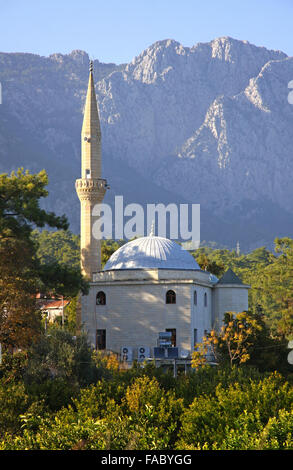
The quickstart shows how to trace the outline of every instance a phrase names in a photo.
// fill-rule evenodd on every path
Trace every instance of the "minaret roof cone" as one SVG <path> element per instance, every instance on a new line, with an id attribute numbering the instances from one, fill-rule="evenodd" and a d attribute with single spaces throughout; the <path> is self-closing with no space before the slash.
<path id="1" fill-rule="evenodd" d="M 95 89 L 94 85 L 93 72 L 93 61 L 90 61 L 89 76 L 88 86 L 85 105 L 84 110 L 83 124 L 82 129 L 82 133 L 90 137 L 92 135 L 97 133 L 100 138 L 101 136 L 100 123 L 98 110 Z"/>

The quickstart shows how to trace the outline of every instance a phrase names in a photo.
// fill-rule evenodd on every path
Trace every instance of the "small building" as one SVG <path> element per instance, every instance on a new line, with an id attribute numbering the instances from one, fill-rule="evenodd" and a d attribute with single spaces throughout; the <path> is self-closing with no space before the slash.
<path id="1" fill-rule="evenodd" d="M 43 315 L 46 315 L 46 318 L 49 323 L 53 323 L 58 317 L 60 318 L 64 318 L 64 314 L 67 306 L 68 306 L 70 302 L 69 300 L 61 299 L 62 300 L 56 299 L 42 299 L 41 303 L 40 304 L 40 309 Z"/>

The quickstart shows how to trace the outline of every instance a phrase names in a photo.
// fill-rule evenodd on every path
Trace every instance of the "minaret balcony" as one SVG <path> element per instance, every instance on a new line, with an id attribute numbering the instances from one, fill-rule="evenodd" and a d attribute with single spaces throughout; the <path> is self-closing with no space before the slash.
<path id="1" fill-rule="evenodd" d="M 81 178 L 76 180 L 75 185 L 76 191 L 80 199 L 89 199 L 102 200 L 106 191 L 108 187 L 106 179 L 98 178 Z"/>

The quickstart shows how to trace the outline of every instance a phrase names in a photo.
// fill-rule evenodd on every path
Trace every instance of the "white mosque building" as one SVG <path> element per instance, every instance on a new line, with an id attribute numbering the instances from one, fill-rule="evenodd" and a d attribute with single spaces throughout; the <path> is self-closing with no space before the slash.
<path id="1" fill-rule="evenodd" d="M 248 285 L 244 285 L 230 268 L 220 280 L 215 276 L 201 269 L 191 254 L 174 241 L 151 234 L 126 243 L 112 254 L 102 271 L 101 266 L 100 241 L 93 238 L 92 231 L 93 222 L 92 209 L 97 202 L 101 202 L 107 188 L 107 181 L 101 178 L 101 134 L 91 65 L 82 132 L 82 176 L 76 183 L 76 188 L 81 204 L 81 264 L 83 273 L 90 279 L 90 290 L 88 295 L 82 297 L 82 306 L 81 321 L 91 343 L 96 349 L 116 352 L 131 361 L 135 359 L 141 360 L 147 357 L 190 357 L 196 343 L 201 341 L 204 334 L 214 328 L 220 328 L 225 311 L 241 312 L 248 309 Z M 162 349 L 158 343 L 159 335 L 163 337 L 166 332 L 170 342 L 169 347 Z"/>

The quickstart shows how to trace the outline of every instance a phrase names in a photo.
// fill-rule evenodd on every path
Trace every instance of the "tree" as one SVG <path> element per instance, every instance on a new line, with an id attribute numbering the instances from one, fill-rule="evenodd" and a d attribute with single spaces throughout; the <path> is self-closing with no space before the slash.
<path id="1" fill-rule="evenodd" d="M 278 437 L 275 441 L 275 448 L 292 448 L 293 444 L 291 431 L 293 422 L 291 417 L 290 424 L 284 421 L 284 428 L 278 426 L 281 422 L 276 422 L 279 413 L 292 412 L 293 387 L 276 372 L 260 379 L 252 379 L 248 377 L 245 381 L 241 380 L 225 385 L 220 381 L 211 393 L 197 395 L 191 405 L 182 416 L 182 426 L 179 432 L 179 439 L 176 446 L 177 449 L 215 450 L 232 449 L 251 449 L 274 448 L 268 446 L 273 444 L 274 433 L 278 432 Z M 266 442 L 266 436 L 265 427 L 272 424 L 272 419 L 275 423 L 275 428 L 270 437 L 271 442 Z"/>
<path id="2" fill-rule="evenodd" d="M 194 347 L 195 349 L 192 354 L 191 363 L 191 367 L 198 370 L 199 369 L 204 367 L 208 364 L 207 357 L 209 350 L 209 342 L 208 338 L 204 335 L 202 343 L 196 343 Z"/>
<path id="3" fill-rule="evenodd" d="M 99 372 L 92 357 L 92 349 L 85 334 L 73 336 L 68 331 L 55 327 L 51 327 L 47 336 L 43 334 L 38 342 L 32 345 L 28 352 L 28 365 L 24 374 L 24 379 L 27 384 L 37 384 L 43 385 L 44 381 L 58 377 L 64 379 L 71 387 L 78 386 L 85 386 L 97 380 Z M 69 391 L 70 394 L 73 390 Z"/>
<path id="4" fill-rule="evenodd" d="M 60 217 L 51 212 L 47 212 L 40 208 L 40 199 L 48 196 L 48 192 L 45 188 L 48 183 L 48 178 L 44 169 L 37 174 L 33 174 L 20 168 L 17 172 L 12 172 L 10 175 L 6 174 L 0 174 L 0 237 L 18 237 L 22 239 L 28 239 L 34 226 L 41 227 L 48 226 L 66 230 L 69 226 L 65 215 Z"/>
<path id="5" fill-rule="evenodd" d="M 205 270 L 217 276 L 221 276 L 224 273 L 225 269 L 224 264 L 221 262 L 216 262 L 215 260 L 211 260 L 209 256 L 206 253 L 202 252 L 196 256 L 196 260 L 199 265 L 201 269 Z"/>
<path id="6" fill-rule="evenodd" d="M 101 263 L 103 268 L 104 266 L 112 254 L 118 249 L 119 249 L 123 242 L 124 241 L 116 242 L 118 241 L 108 240 L 102 240 L 101 247 Z"/>
<path id="7" fill-rule="evenodd" d="M 47 231 L 49 230 L 34 230 L 32 233 L 32 238 L 37 244 L 37 256 L 42 265 L 50 264 L 56 262 L 60 265 L 72 268 L 80 268 L 80 237 L 67 230 Z"/>
<path id="8" fill-rule="evenodd" d="M 264 310 L 270 314 L 269 322 L 274 333 L 281 337 L 285 337 L 289 339 L 293 338 L 293 239 L 287 238 L 275 238 L 275 251 L 277 255 L 275 262 L 267 266 L 259 283 L 263 291 L 263 300 Z"/>
<path id="9" fill-rule="evenodd" d="M 76 295 L 79 290 L 86 294 L 88 285 L 82 276 L 79 268 L 63 266 L 54 261 L 43 264 L 37 256 L 37 243 L 32 236 L 32 232 L 35 227 L 42 227 L 46 225 L 67 231 L 68 223 L 64 215 L 60 217 L 51 212 L 47 212 L 40 207 L 40 199 L 47 196 L 48 192 L 45 188 L 48 182 L 46 173 L 42 170 L 39 174 L 33 175 L 20 169 L 16 172 L 12 172 L 10 176 L 6 174 L 0 175 L 0 342 L 10 348 L 25 348 L 40 334 L 40 315 L 36 303 L 36 293 L 44 291 L 60 295 Z"/>
<path id="10" fill-rule="evenodd" d="M 40 315 L 37 311 L 35 296 L 38 286 L 39 279 L 33 257 L 33 247 L 26 241 L 10 238 L 4 239 L 2 238 L 0 242 L 0 344 L 7 346 L 10 350 L 16 347 L 23 348 L 28 347 L 34 339 L 39 335 L 41 326 L 41 319 Z"/>
<path id="11" fill-rule="evenodd" d="M 197 250 L 193 254 L 199 263 L 202 269 L 206 269 L 219 277 L 222 273 L 216 268 L 224 266 L 224 270 L 230 267 L 242 280 L 246 284 L 250 285 L 249 296 L 249 304 L 251 309 L 262 309 L 264 317 L 263 318 L 272 335 L 280 340 L 293 338 L 293 280 L 293 240 L 287 237 L 275 239 L 275 252 L 270 251 L 265 247 L 260 247 L 247 254 L 242 253 L 240 256 L 236 256 L 236 252 L 225 249 L 212 249 L 209 247 L 202 247 Z"/>
<path id="12" fill-rule="evenodd" d="M 250 357 L 250 352 L 256 340 L 257 332 L 261 330 L 262 326 L 257 317 L 249 312 L 242 312 L 235 315 L 233 312 L 226 312 L 224 318 L 224 324 L 221 329 L 220 334 L 218 337 L 214 331 L 210 333 L 210 344 L 216 346 L 214 351 L 220 348 L 222 353 L 226 352 L 229 358 L 231 367 L 236 362 L 241 364 L 247 362 Z"/>
<path id="13" fill-rule="evenodd" d="M 235 312 L 226 312 L 224 316 L 224 323 L 219 332 L 214 329 L 211 330 L 210 333 L 203 337 L 203 341 L 202 345 L 196 345 L 196 349 L 201 347 L 201 350 L 195 350 L 192 356 L 192 367 L 198 367 L 198 364 L 205 364 L 207 355 L 210 354 L 219 362 L 225 362 L 228 358 L 231 368 L 234 363 L 241 364 L 247 362 L 250 358 L 250 353 L 256 343 L 257 335 L 262 329 L 263 325 L 259 317 L 249 311 L 235 314 Z"/>

